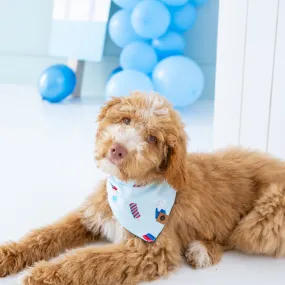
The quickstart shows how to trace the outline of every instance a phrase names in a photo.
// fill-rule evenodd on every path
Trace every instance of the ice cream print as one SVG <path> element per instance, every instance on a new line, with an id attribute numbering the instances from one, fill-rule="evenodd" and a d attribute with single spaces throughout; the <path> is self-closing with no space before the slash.
<path id="1" fill-rule="evenodd" d="M 155 215 L 156 221 L 162 224 L 165 224 L 167 220 L 168 216 L 165 209 L 164 210 L 164 206 L 165 202 L 162 200 L 160 200 L 157 205 L 157 207 L 155 211 Z"/>
<path id="2" fill-rule="evenodd" d="M 129 204 L 131 211 L 131 212 L 134 218 L 136 219 L 140 218 L 140 214 L 138 210 L 137 204 L 135 203 L 130 203 L 130 206 Z"/>
<path id="3" fill-rule="evenodd" d="M 159 236 L 170 217 L 171 219 L 171 211 L 175 202 L 176 192 L 167 182 L 159 183 L 152 183 L 148 185 L 139 185 L 134 181 L 124 182 L 126 181 L 120 181 L 118 178 L 110 176 L 107 180 L 107 187 L 108 201 L 113 213 L 113 215 L 120 224 L 128 231 L 142 239 L 146 242 L 155 242 Z"/>
<path id="4" fill-rule="evenodd" d="M 113 190 L 117 191 L 119 189 L 117 187 L 111 184 Z"/>
<path id="5" fill-rule="evenodd" d="M 145 241 L 150 242 L 154 242 L 156 239 L 152 234 L 148 233 L 148 234 L 142 236 Z"/>

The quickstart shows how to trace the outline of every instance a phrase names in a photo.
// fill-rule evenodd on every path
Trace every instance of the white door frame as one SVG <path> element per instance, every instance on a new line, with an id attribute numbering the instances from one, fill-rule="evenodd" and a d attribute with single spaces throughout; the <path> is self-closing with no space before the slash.
<path id="1" fill-rule="evenodd" d="M 285 82 L 284 74 L 285 62 L 284 52 L 285 48 L 285 10 L 285 0 L 271 0 L 269 5 L 268 0 L 220 0 L 217 55 L 216 82 L 214 125 L 214 148 L 220 148 L 235 145 L 240 145 L 260 150 L 272 152 L 279 156 L 285 157 L 285 135 L 278 134 L 284 129 L 285 117 Z"/>

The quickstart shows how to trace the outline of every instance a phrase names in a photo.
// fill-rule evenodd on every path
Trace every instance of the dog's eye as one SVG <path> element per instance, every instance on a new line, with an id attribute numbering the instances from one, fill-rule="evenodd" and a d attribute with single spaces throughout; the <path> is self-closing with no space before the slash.
<path id="1" fill-rule="evenodd" d="M 157 142 L 157 138 L 154 136 L 150 135 L 148 138 L 148 141 L 151 143 L 156 143 Z"/>
<path id="2" fill-rule="evenodd" d="M 129 118 L 123 118 L 122 122 L 127 125 L 129 125 L 131 121 L 131 119 Z"/>

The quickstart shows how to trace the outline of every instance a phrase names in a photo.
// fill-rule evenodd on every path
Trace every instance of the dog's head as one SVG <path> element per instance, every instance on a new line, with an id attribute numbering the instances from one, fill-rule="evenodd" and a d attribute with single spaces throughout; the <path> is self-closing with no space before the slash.
<path id="1" fill-rule="evenodd" d="M 140 183 L 147 183 L 154 180 L 165 179 L 177 189 L 186 180 L 185 164 L 187 152 L 186 147 L 187 138 L 184 130 L 184 126 L 178 114 L 172 107 L 166 99 L 154 93 L 146 94 L 135 91 L 132 95 L 122 98 L 114 98 L 105 104 L 102 108 L 98 118 L 99 125 L 96 137 L 96 144 L 95 157 L 100 168 L 105 172 L 115 176 L 123 180 L 134 180 Z"/>

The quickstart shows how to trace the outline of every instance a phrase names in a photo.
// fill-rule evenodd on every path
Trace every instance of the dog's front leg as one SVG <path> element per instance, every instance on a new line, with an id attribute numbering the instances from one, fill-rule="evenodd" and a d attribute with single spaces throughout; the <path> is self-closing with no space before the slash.
<path id="1" fill-rule="evenodd" d="M 150 281 L 166 275 L 172 269 L 178 265 L 181 261 L 179 249 L 172 248 L 173 243 L 168 242 L 164 242 L 160 244 L 149 244 L 136 238 L 128 241 L 126 244 L 114 245 L 98 248 L 89 248 L 79 249 L 62 257 L 49 262 L 40 262 L 27 275 L 22 282 L 23 285 L 42 285 L 46 284 L 53 285 L 90 285 L 135 284 L 140 281 Z"/>
<path id="2" fill-rule="evenodd" d="M 80 211 L 76 211 L 57 222 L 46 227 L 33 231 L 17 242 L 10 242 L 0 247 L 0 277 L 6 276 L 6 275 L 18 272 L 26 267 L 30 266 L 34 263 L 41 260 L 46 260 L 56 256 L 66 249 L 76 247 L 94 239 L 95 238 L 86 228 L 81 221 L 82 215 Z"/>
<path id="3" fill-rule="evenodd" d="M 185 253 L 186 261 L 194 268 L 203 268 L 211 266 L 219 262 L 222 256 L 223 248 L 221 245 L 213 241 L 208 241 L 196 240 L 192 242 L 191 242 L 188 247 Z"/>

